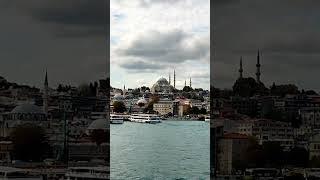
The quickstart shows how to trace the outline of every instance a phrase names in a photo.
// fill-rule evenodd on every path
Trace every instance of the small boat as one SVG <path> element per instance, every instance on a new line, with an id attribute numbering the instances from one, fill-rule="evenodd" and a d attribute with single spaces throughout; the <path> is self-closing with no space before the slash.
<path id="1" fill-rule="evenodd" d="M 122 115 L 114 114 L 110 114 L 110 124 L 123 124 L 124 122 L 124 117 Z"/>
<path id="2" fill-rule="evenodd" d="M 210 122 L 210 116 L 205 116 L 205 122 Z"/>
<path id="3" fill-rule="evenodd" d="M 152 124 L 161 123 L 161 119 L 158 115 L 154 114 L 132 114 L 129 119 L 132 122 L 144 123 L 148 123 Z"/>

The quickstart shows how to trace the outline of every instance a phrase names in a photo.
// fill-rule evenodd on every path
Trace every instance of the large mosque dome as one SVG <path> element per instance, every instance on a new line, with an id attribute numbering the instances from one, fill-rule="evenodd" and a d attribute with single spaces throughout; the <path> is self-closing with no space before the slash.
<path id="1" fill-rule="evenodd" d="M 95 120 L 91 123 L 87 129 L 89 130 L 100 129 L 107 130 L 107 120 L 105 119 L 98 119 L 96 120 Z"/>
<path id="2" fill-rule="evenodd" d="M 120 101 L 124 100 L 124 96 L 120 94 L 117 94 L 112 98 L 116 101 Z"/>
<path id="3" fill-rule="evenodd" d="M 33 104 L 23 104 L 18 106 L 17 106 L 10 112 L 13 114 L 45 114 L 42 108 L 40 108 L 40 107 Z"/>
<path id="4" fill-rule="evenodd" d="M 36 105 L 32 104 L 22 104 L 17 106 L 9 113 L 7 114 L 5 119 L 10 120 L 15 120 L 32 121 L 41 121 L 46 120 L 46 115 L 43 109 L 40 107 Z"/>
<path id="5" fill-rule="evenodd" d="M 167 93 L 172 92 L 173 88 L 168 81 L 164 78 L 161 78 L 152 86 L 151 90 L 153 93 L 158 92 L 165 92 Z"/>

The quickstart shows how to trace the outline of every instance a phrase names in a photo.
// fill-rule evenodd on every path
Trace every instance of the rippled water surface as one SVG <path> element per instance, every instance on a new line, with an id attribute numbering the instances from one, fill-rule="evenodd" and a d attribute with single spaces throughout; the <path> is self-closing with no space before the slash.
<path id="1" fill-rule="evenodd" d="M 127 122 L 121 125 L 111 125 L 111 179 L 119 180 L 126 179 L 142 179 L 146 180 L 153 179 L 175 179 L 179 180 L 188 179 L 209 179 L 209 168 L 210 164 L 209 159 L 210 148 L 209 143 L 209 123 L 201 121 L 163 121 L 162 123 L 156 124 L 147 124 Z"/>

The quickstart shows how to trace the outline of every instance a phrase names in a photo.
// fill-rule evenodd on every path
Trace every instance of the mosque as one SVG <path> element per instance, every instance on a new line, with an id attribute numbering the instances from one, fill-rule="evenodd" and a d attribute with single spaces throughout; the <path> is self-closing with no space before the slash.
<path id="1" fill-rule="evenodd" d="M 151 93 L 155 94 L 156 93 L 170 94 L 171 93 L 176 89 L 176 74 L 174 69 L 173 84 L 172 86 L 171 83 L 171 77 L 169 73 L 169 81 L 166 79 L 162 77 L 151 87 Z M 191 77 L 190 80 L 190 87 L 192 87 L 191 81 Z M 185 82 L 185 87 L 186 85 L 186 80 Z"/>
<path id="2" fill-rule="evenodd" d="M 3 120 L 0 125 L 0 136 L 5 137 L 9 136 L 12 131 L 13 130 L 18 126 L 24 124 L 36 124 L 45 128 L 49 128 L 49 121 L 47 120 L 48 114 L 48 81 L 47 72 L 46 72 L 44 85 L 43 94 L 43 105 L 42 107 L 32 104 L 31 102 L 18 105 L 10 112 L 3 114 Z"/>
<path id="3" fill-rule="evenodd" d="M 256 71 L 255 76 L 256 74 L 256 82 L 260 84 L 262 83 L 260 78 L 261 74 L 260 67 L 261 69 L 260 59 L 260 55 L 259 50 L 258 48 L 257 57 Z M 242 59 L 242 55 L 240 58 L 240 62 L 239 75 L 238 79 L 243 79 L 243 68 Z"/>

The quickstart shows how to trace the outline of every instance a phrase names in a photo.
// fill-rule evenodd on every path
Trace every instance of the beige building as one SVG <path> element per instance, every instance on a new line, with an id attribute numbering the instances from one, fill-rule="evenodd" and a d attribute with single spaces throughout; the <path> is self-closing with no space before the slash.
<path id="1" fill-rule="evenodd" d="M 165 115 L 171 113 L 173 115 L 177 115 L 178 113 L 178 109 L 179 101 L 165 100 L 162 100 L 158 101 L 159 102 L 153 104 L 153 110 L 157 112 L 162 115 Z"/>
<path id="2" fill-rule="evenodd" d="M 238 129 L 238 133 L 256 137 L 260 144 L 261 144 L 266 141 L 275 141 L 280 142 L 281 146 L 288 148 L 292 147 L 294 144 L 294 133 L 293 128 L 292 128 L 290 123 L 283 122 L 270 120 L 266 119 L 256 119 L 252 120 L 245 120 L 239 123 Z"/>
<path id="3" fill-rule="evenodd" d="M 228 133 L 230 134 L 226 134 L 221 138 L 219 139 L 217 149 L 218 147 L 217 153 L 218 151 L 217 158 L 217 170 L 219 174 L 224 175 L 228 175 L 232 174 L 235 170 L 235 166 L 239 163 L 243 162 L 245 157 L 244 156 L 245 153 L 249 145 L 249 136 L 241 134 L 235 133 Z"/>

